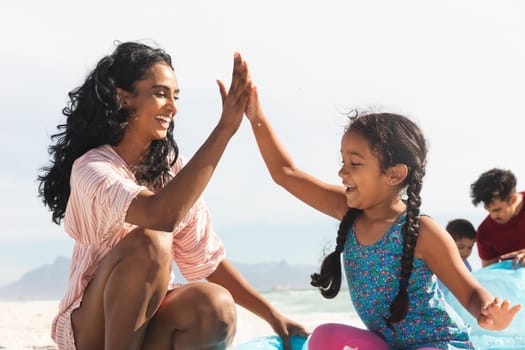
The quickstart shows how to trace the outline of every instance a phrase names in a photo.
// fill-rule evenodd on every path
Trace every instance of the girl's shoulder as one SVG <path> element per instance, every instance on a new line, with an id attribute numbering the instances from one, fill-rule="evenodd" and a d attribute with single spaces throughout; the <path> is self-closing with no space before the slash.
<path id="1" fill-rule="evenodd" d="M 421 215 L 419 218 L 419 231 L 420 237 L 434 238 L 439 238 L 444 235 L 449 236 L 445 229 L 430 216 L 426 215 Z"/>
<path id="2" fill-rule="evenodd" d="M 439 224 L 430 216 L 420 216 L 419 221 L 419 236 L 416 247 L 416 255 L 426 255 L 425 252 L 434 250 L 440 247 L 448 245 L 448 241 L 452 239 L 445 229 Z"/>

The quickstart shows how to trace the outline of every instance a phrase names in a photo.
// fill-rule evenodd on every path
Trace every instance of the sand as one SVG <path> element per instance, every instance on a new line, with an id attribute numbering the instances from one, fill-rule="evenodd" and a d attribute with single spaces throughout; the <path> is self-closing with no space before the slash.
<path id="1" fill-rule="evenodd" d="M 57 311 L 58 301 L 17 301 L 15 302 L 0 302 L 0 349 L 19 350 L 25 349 L 52 350 L 57 349 L 50 336 L 51 321 Z M 272 335 L 273 332 L 266 322 L 242 308 L 238 306 L 238 319 L 237 334 L 233 345 L 237 345 L 260 336 Z M 311 331 L 317 324 L 328 322 L 336 322 L 347 323 L 351 320 L 351 324 L 360 326 L 360 321 L 350 314 L 338 313 L 299 313 L 286 315 L 302 324 Z"/>

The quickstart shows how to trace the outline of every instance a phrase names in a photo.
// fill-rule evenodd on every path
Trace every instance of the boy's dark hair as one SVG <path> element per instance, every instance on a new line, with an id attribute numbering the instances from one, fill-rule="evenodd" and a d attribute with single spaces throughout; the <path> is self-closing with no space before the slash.
<path id="1" fill-rule="evenodd" d="M 465 219 L 456 219 L 452 220 L 447 224 L 446 229 L 455 241 L 465 238 L 475 240 L 476 238 L 476 231 L 474 227 L 471 222 Z"/>
<path id="2" fill-rule="evenodd" d="M 402 228 L 403 247 L 399 280 L 399 291 L 390 305 L 390 315 L 386 320 L 389 326 L 404 319 L 408 311 L 409 302 L 408 293 L 409 280 L 413 269 L 414 251 L 419 233 L 419 219 L 421 200 L 420 194 L 422 186 L 422 180 L 425 174 L 427 148 L 423 133 L 416 124 L 404 116 L 388 113 L 377 113 L 361 114 L 356 111 L 356 115 L 351 117 L 351 121 L 346 133 L 350 132 L 359 134 L 367 139 L 370 147 L 379 160 L 381 171 L 386 172 L 390 167 L 400 164 L 404 164 L 409 168 L 409 173 L 401 186 L 406 188 L 407 198 L 406 220 Z M 341 221 L 337 234 L 335 251 L 325 257 L 319 273 L 311 274 L 311 284 L 320 289 L 322 295 L 327 298 L 333 298 L 339 293 L 341 282 L 341 257 L 349 230 L 362 210 L 354 208 L 350 208 Z"/>
<path id="3" fill-rule="evenodd" d="M 471 194 L 472 202 L 476 207 L 481 201 L 487 206 L 495 200 L 508 201 L 516 191 L 516 186 L 517 180 L 512 171 L 494 168 L 483 173 L 471 186 Z"/>

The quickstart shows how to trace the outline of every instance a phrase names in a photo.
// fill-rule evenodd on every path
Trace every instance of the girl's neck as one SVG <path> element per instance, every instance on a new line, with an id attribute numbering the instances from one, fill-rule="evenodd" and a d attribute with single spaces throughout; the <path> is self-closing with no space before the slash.
<path id="1" fill-rule="evenodd" d="M 366 217 L 369 221 L 390 221 L 395 220 L 406 210 L 406 206 L 404 202 L 399 198 L 398 198 L 387 205 L 381 206 L 376 206 L 363 210 L 362 216 Z"/>
<path id="2" fill-rule="evenodd" d="M 399 199 L 385 206 L 375 206 L 375 207 L 363 210 L 363 212 L 356 222 L 354 227 L 356 240 L 363 246 L 368 246 L 377 242 L 382 238 L 389 229 L 399 218 L 405 210 L 406 208 L 405 204 Z"/>

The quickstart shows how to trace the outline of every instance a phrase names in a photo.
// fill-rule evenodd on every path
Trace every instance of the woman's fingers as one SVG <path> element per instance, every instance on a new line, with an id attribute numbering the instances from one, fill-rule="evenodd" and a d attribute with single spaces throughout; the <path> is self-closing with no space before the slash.
<path id="1" fill-rule="evenodd" d="M 228 95 L 232 95 L 233 98 L 237 98 L 237 95 L 244 93 L 248 83 L 249 73 L 247 64 L 244 60 L 239 52 L 234 52 L 234 66 L 232 76 L 232 80 L 228 94 Z"/>

